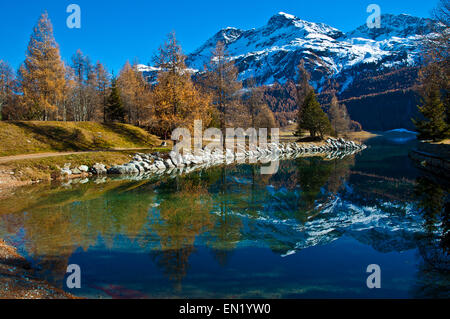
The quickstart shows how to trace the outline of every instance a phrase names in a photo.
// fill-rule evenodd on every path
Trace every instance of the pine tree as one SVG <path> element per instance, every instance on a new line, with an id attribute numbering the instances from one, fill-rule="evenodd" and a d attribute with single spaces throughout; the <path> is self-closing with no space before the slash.
<path id="1" fill-rule="evenodd" d="M 34 119 L 48 120 L 54 118 L 58 105 L 63 99 L 63 94 L 65 83 L 65 68 L 60 56 L 59 48 L 53 36 L 53 28 L 46 11 L 40 18 L 32 33 L 28 47 L 26 60 L 20 69 L 20 74 L 22 94 L 22 106 L 27 109 L 28 117 Z"/>
<path id="2" fill-rule="evenodd" d="M 121 100 L 119 91 L 116 84 L 116 79 L 113 79 L 112 82 L 111 91 L 106 104 L 107 121 L 112 122 L 119 122 L 123 123 L 125 120 L 125 111 Z"/>
<path id="3" fill-rule="evenodd" d="M 439 87 L 440 95 L 440 99 L 444 105 L 445 111 L 444 118 L 448 127 L 450 124 L 450 58 L 450 0 L 440 0 L 437 6 L 432 13 L 433 19 L 438 22 L 432 25 L 434 29 L 432 33 L 422 38 L 422 57 L 424 62 L 419 73 L 419 80 L 420 82 L 419 91 L 424 100 L 429 99 L 430 94 L 436 94 L 431 92 Z M 438 127 L 442 123 L 436 123 Z M 428 134 L 423 134 L 424 138 Z M 434 138 L 430 136 L 426 138 Z M 424 130 L 428 131 L 429 128 Z"/>
<path id="4" fill-rule="evenodd" d="M 415 119 L 413 121 L 419 133 L 418 139 L 431 139 L 434 141 L 439 141 L 449 136 L 449 127 L 445 119 L 445 112 L 446 112 L 444 104 L 441 100 L 441 95 L 438 88 L 435 87 L 428 90 L 421 106 L 418 107 L 419 111 L 425 119 Z"/>
<path id="5" fill-rule="evenodd" d="M 331 125 L 327 116 L 321 107 L 316 98 L 315 94 L 312 89 L 305 98 L 301 108 L 301 112 L 300 121 L 298 124 L 298 130 L 305 130 L 309 131 L 311 137 L 314 138 L 319 137 L 323 139 L 325 135 L 331 133 L 332 131 Z"/>
<path id="6" fill-rule="evenodd" d="M 297 111 L 297 130 L 295 134 L 297 136 L 302 136 L 302 129 L 300 128 L 300 124 L 302 121 L 302 109 L 305 99 L 308 95 L 313 89 L 309 82 L 311 77 L 308 71 L 306 70 L 304 60 L 302 59 L 298 67 L 298 79 L 296 87 L 296 94 L 298 110 Z"/>
<path id="7" fill-rule="evenodd" d="M 336 135 L 344 133 L 350 131 L 351 120 L 348 113 L 346 106 L 343 104 L 339 104 L 337 97 L 333 94 L 329 110 L 328 111 L 329 120 Z"/>

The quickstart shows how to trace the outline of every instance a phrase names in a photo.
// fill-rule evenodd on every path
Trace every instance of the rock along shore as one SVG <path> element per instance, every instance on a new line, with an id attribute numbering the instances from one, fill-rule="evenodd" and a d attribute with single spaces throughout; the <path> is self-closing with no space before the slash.
<path id="1" fill-rule="evenodd" d="M 179 173 L 188 173 L 197 169 L 206 168 L 223 164 L 242 163 L 248 162 L 253 163 L 267 163 L 278 160 L 288 159 L 292 159 L 303 156 L 310 156 L 323 155 L 328 159 L 333 159 L 342 158 L 359 152 L 368 147 L 363 144 L 359 144 L 352 141 L 347 141 L 341 138 L 338 139 L 330 138 L 322 145 L 287 143 L 268 143 L 263 146 L 259 146 L 253 149 L 239 148 L 234 152 L 229 149 L 221 150 L 216 149 L 210 150 L 206 147 L 198 151 L 194 154 L 181 154 L 173 151 L 167 154 L 154 153 L 152 154 L 144 154 L 140 153 L 136 154 L 130 162 L 122 165 L 118 165 L 108 168 L 105 165 L 98 163 L 90 167 L 83 165 L 74 169 L 70 169 L 70 164 L 66 164 L 61 170 L 61 174 L 66 176 L 84 174 L 95 175 L 132 176 L 157 175 Z"/>

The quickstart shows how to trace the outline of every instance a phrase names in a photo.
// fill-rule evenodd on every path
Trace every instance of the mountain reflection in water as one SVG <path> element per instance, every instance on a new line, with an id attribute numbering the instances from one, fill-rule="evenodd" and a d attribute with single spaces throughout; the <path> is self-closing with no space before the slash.
<path id="1" fill-rule="evenodd" d="M 67 264 L 79 264 L 82 270 L 82 289 L 70 292 L 87 297 L 135 298 L 175 297 L 272 297 L 277 298 L 328 297 L 449 297 L 449 216 L 448 185 L 432 176 L 426 176 L 414 167 L 407 155 L 415 140 L 401 144 L 380 138 L 369 140 L 370 149 L 340 160 L 325 160 L 319 157 L 282 161 L 276 175 L 260 175 L 257 165 L 240 165 L 214 168 L 181 176 L 139 181 L 127 180 L 91 181 L 87 183 L 62 186 L 35 186 L 18 190 L 14 197 L 0 202 L 0 236 L 13 244 L 40 269 L 40 274 L 59 287 L 64 287 Z M 382 289 L 371 290 L 366 287 L 366 266 L 373 263 L 380 264 L 382 271 Z"/>

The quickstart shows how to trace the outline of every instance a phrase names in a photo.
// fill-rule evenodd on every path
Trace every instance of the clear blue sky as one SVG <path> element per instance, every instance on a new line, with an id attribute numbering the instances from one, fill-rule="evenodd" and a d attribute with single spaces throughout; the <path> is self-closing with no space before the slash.
<path id="1" fill-rule="evenodd" d="M 365 23 L 368 16 L 366 9 L 369 4 L 376 3 L 381 7 L 382 13 L 405 13 L 427 18 L 439 0 L 258 0 L 228 0 L 224 1 L 204 0 L 128 0 L 124 1 L 110 0 L 37 0 L 0 0 L 0 59 L 6 60 L 16 69 L 24 59 L 26 48 L 32 29 L 41 13 L 46 9 L 54 26 L 55 37 L 60 46 L 63 59 L 69 62 L 71 55 L 79 48 L 94 61 L 101 60 L 109 69 L 113 69 L 117 73 L 125 61 L 137 59 L 142 63 L 148 63 L 158 47 L 164 40 L 168 33 L 175 30 L 185 52 L 191 52 L 222 28 L 229 26 L 247 29 L 263 26 L 271 16 L 281 11 L 289 13 L 309 21 L 326 23 L 343 31 L 348 31 Z M 82 28 L 78 30 L 66 28 L 67 17 L 66 8 L 71 3 L 78 4 L 82 11 Z"/>

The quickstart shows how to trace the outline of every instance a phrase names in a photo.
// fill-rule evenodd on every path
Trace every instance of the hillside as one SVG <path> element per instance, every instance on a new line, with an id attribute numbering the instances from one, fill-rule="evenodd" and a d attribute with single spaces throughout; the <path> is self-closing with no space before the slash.
<path id="1" fill-rule="evenodd" d="M 12 155 L 55 152 L 88 151 L 120 149 L 147 148 L 157 146 L 161 143 L 158 138 L 135 126 L 124 124 L 106 124 L 90 122 L 0 122 L 0 156 L 8 156 Z"/>

